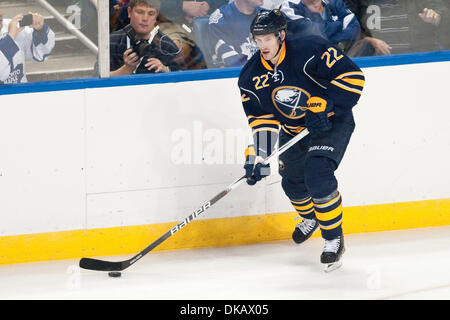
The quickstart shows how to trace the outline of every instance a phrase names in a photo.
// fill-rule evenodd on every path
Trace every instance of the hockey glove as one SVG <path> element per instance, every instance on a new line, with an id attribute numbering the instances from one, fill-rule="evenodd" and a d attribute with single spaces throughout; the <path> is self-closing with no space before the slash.
<path id="1" fill-rule="evenodd" d="M 246 159 L 244 167 L 245 171 L 245 176 L 249 185 L 254 185 L 263 178 L 270 175 L 270 165 L 262 163 L 263 159 L 261 157 L 257 156 L 253 145 L 251 145 L 245 150 L 245 155 Z"/>
<path id="2" fill-rule="evenodd" d="M 305 122 L 308 129 L 312 136 L 316 136 L 320 134 L 328 131 L 332 129 L 332 124 L 328 118 L 328 113 L 332 108 L 332 102 L 319 97 L 311 97 L 307 102 L 307 107 L 303 109 L 306 110 L 305 117 Z"/>

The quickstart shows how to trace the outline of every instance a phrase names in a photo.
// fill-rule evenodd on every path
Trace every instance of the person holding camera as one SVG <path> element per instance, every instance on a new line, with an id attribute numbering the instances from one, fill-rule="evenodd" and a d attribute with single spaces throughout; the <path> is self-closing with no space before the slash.
<path id="1" fill-rule="evenodd" d="M 181 69 L 175 59 L 179 53 L 179 50 L 175 43 L 156 26 L 157 17 L 159 13 L 160 5 L 160 0 L 130 0 L 128 10 L 128 15 L 130 19 L 130 24 L 123 28 L 112 33 L 110 37 L 110 76 L 127 75 L 135 73 L 154 73 L 174 71 Z"/>
<path id="2" fill-rule="evenodd" d="M 45 61 L 52 51 L 55 44 L 55 35 L 45 22 L 43 17 L 39 14 L 30 12 L 26 15 L 19 14 L 11 19 L 3 19 L 3 14 L 0 9 L 0 84 L 11 84 L 27 82 L 25 67 L 25 59 L 41 62 Z"/>

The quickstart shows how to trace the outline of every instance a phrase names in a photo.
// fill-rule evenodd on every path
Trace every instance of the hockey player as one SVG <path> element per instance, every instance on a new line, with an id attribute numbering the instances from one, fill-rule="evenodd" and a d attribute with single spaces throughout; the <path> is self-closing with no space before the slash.
<path id="1" fill-rule="evenodd" d="M 32 13 L 32 22 L 30 26 L 19 26 L 20 21 L 22 21 L 24 15 L 20 14 L 11 19 L 3 19 L 3 15 L 0 10 L 0 84 L 10 84 L 27 82 L 25 68 L 25 59 L 33 60 L 37 62 L 43 62 L 54 48 L 55 42 L 55 34 L 44 21 L 43 17 L 36 13 Z"/>
<path id="2" fill-rule="evenodd" d="M 334 172 L 341 161 L 355 126 L 352 111 L 361 96 L 364 83 L 364 76 L 360 69 L 346 56 L 324 39 L 316 36 L 299 37 L 286 39 L 286 20 L 281 10 L 261 11 L 252 22 L 251 33 L 260 50 L 249 60 L 240 73 L 239 84 L 243 106 L 253 133 L 254 145 L 247 148 L 245 170 L 248 184 L 252 185 L 270 174 L 270 167 L 260 162 L 271 153 L 278 138 L 280 146 L 306 128 L 311 133 L 279 157 L 279 172 L 282 177 L 282 188 L 303 220 L 297 224 L 292 236 L 295 243 L 301 243 L 308 239 L 319 226 L 325 243 L 320 259 L 325 266 L 325 272 L 333 270 L 341 265 L 341 257 L 344 251 L 344 241 L 342 227 L 342 211 L 341 198 Z"/>

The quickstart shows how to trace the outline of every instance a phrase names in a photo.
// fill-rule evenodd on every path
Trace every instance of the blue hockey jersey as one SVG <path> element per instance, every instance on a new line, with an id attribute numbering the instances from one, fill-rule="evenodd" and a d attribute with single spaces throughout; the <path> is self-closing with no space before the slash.
<path id="1" fill-rule="evenodd" d="M 265 137 L 269 137 L 272 142 L 277 139 L 272 134 L 277 134 L 280 129 L 291 135 L 295 135 L 305 129 L 305 112 L 301 109 L 307 106 L 307 100 L 311 97 L 316 96 L 326 99 L 335 108 L 328 113 L 331 121 L 340 117 L 346 117 L 357 103 L 361 95 L 365 79 L 363 73 L 357 65 L 349 58 L 323 38 L 316 36 L 288 38 L 283 45 L 278 64 L 275 66 L 263 59 L 259 51 L 248 61 L 241 71 L 238 83 L 240 89 L 242 104 L 252 130 L 256 146 L 263 145 L 267 146 L 267 142 L 259 141 Z M 260 149 L 255 147 L 257 154 L 264 157 L 269 154 L 262 154 Z M 273 147 L 273 143 L 268 144 Z"/>
<path id="2" fill-rule="evenodd" d="M 258 49 L 254 43 L 250 39 L 250 27 L 251 23 L 257 14 L 262 8 L 257 8 L 253 14 L 249 15 L 245 15 L 238 10 L 234 2 L 223 6 L 210 15 L 209 24 L 206 42 L 213 60 L 217 63 L 227 66 L 242 66 L 247 62 Z"/>
<path id="3" fill-rule="evenodd" d="M 25 63 L 26 59 L 38 62 L 43 62 L 54 48 L 55 42 L 55 33 L 45 24 L 42 31 L 38 32 L 29 27 L 25 27 L 17 36 L 14 41 L 8 34 L 8 26 L 11 20 L 9 19 L 3 19 L 3 27 L 0 31 L 0 84 L 10 84 L 27 82 L 26 76 Z"/>
<path id="4" fill-rule="evenodd" d="M 281 9 L 288 19 L 288 31 L 294 33 L 304 35 L 321 35 L 335 45 L 340 42 L 355 41 L 359 34 L 361 29 L 358 21 L 354 14 L 348 9 L 342 0 L 321 0 L 324 7 L 323 14 L 311 11 L 301 0 L 291 0 L 283 2 Z"/>

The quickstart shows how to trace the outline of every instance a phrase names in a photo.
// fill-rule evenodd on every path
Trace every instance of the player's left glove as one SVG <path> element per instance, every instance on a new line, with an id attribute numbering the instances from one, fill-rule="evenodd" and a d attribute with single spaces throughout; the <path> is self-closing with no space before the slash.
<path id="1" fill-rule="evenodd" d="M 246 159 L 244 167 L 245 171 L 245 176 L 249 185 L 253 185 L 257 182 L 261 180 L 261 179 L 270 175 L 270 164 L 263 164 L 262 161 L 263 161 L 262 157 L 257 156 L 253 145 L 249 145 L 245 152 Z"/>
<path id="2" fill-rule="evenodd" d="M 306 111 L 305 120 L 306 126 L 310 132 L 312 136 L 331 130 L 332 124 L 328 118 L 328 114 L 333 108 L 332 102 L 319 97 L 311 97 L 307 102 L 307 107 L 302 109 Z"/>

